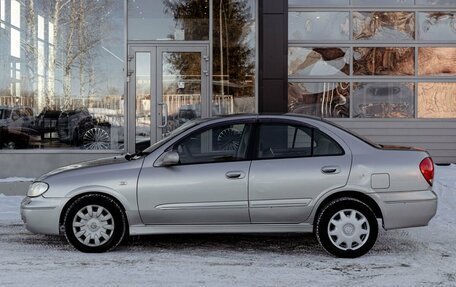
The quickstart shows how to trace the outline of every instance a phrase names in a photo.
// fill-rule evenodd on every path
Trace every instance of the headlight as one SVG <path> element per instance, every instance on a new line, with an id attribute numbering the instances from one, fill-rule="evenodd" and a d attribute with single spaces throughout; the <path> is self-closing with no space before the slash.
<path id="1" fill-rule="evenodd" d="M 33 182 L 29 187 L 27 194 L 28 197 L 37 197 L 43 194 L 48 190 L 49 186 L 47 183 L 41 182 Z"/>

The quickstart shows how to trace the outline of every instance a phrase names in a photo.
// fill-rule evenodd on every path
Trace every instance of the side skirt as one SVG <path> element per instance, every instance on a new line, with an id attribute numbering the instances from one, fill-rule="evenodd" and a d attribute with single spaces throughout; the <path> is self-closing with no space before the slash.
<path id="1" fill-rule="evenodd" d="M 221 233 L 309 233 L 313 232 L 313 225 L 306 223 L 299 224 L 253 224 L 231 225 L 134 225 L 130 226 L 130 235 L 142 235 L 165 234 L 188 234 Z"/>

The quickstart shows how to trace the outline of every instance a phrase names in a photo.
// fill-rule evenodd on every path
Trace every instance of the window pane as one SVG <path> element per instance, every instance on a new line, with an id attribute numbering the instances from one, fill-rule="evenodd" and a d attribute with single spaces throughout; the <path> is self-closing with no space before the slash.
<path id="1" fill-rule="evenodd" d="M 305 127 L 299 127 L 282 124 L 271 124 L 269 125 L 263 125 L 260 127 L 258 148 L 258 158 L 264 159 L 267 158 L 284 158 L 297 157 L 310 156 L 312 152 L 311 142 L 312 134 L 312 129 Z M 298 135 L 298 130 L 299 132 L 299 138 Z"/>
<path id="2" fill-rule="evenodd" d="M 149 52 L 139 52 L 135 54 L 136 68 L 135 79 L 136 111 L 136 143 L 149 142 L 150 144 L 151 136 L 151 109 L 150 105 L 151 99 L 151 56 Z"/>
<path id="3" fill-rule="evenodd" d="M 349 40 L 349 12 L 289 12 L 288 28 L 289 40 L 322 40 L 326 41 L 333 40 Z"/>
<path id="4" fill-rule="evenodd" d="M 416 4 L 418 5 L 435 6 L 453 6 L 455 5 L 455 1 L 453 0 L 416 0 Z"/>
<path id="5" fill-rule="evenodd" d="M 223 115 L 237 113 L 251 113 L 255 112 L 255 61 L 256 56 L 255 52 L 256 48 L 256 0 L 237 0 L 233 1 L 213 0 L 213 53 L 212 57 L 213 69 L 213 82 L 212 115 Z"/>
<path id="6" fill-rule="evenodd" d="M 456 40 L 456 12 L 421 12 L 418 14 L 419 24 L 419 36 L 420 40 L 436 40 L 447 41 Z"/>
<path id="7" fill-rule="evenodd" d="M 418 118 L 456 118 L 456 83 L 418 83 Z"/>
<path id="8" fill-rule="evenodd" d="M 382 7 L 387 6 L 405 6 L 414 5 L 414 0 L 380 0 L 382 1 L 376 0 L 352 0 L 353 5 L 357 5 L 364 6 L 362 5 L 371 6 L 378 6 Z"/>
<path id="9" fill-rule="evenodd" d="M 345 6 L 349 5 L 349 0 L 289 0 L 288 2 L 289 6 Z"/>
<path id="10" fill-rule="evenodd" d="M 428 47 L 426 48 L 419 48 L 419 76 L 456 76 L 456 48 L 452 47 Z"/>
<path id="11" fill-rule="evenodd" d="M 314 142 L 313 155 L 316 156 L 328 156 L 339 155 L 343 154 L 343 151 L 341 147 L 332 139 L 318 130 L 314 129 Z"/>
<path id="12" fill-rule="evenodd" d="M 166 103 L 166 108 L 168 112 L 168 123 L 166 127 L 162 129 L 162 137 L 167 136 L 170 132 L 189 121 L 201 118 L 201 99 L 202 89 L 201 52 L 164 52 L 162 55 L 162 92 L 163 102 Z M 164 125 L 166 121 L 163 114 L 159 121 L 159 125 Z"/>
<path id="13" fill-rule="evenodd" d="M 304 83 L 290 82 L 288 85 L 288 110 L 289 112 L 316 116 L 328 118 L 345 118 L 349 117 L 349 110 L 350 84 L 343 82 L 338 83 L 334 82 Z"/>
<path id="14" fill-rule="evenodd" d="M 344 76 L 349 74 L 349 60 L 350 62 L 349 48 L 310 48 L 290 47 L 288 50 L 288 74 L 291 76 L 324 76 L 331 75 Z"/>
<path id="15" fill-rule="evenodd" d="M 322 156 L 339 155 L 343 153 L 343 152 L 339 145 L 332 139 L 318 130 L 307 127 L 287 125 L 285 124 L 265 124 L 260 126 L 258 149 L 257 157 L 261 159 L 276 158 L 292 158 L 314 156 Z"/>
<path id="16" fill-rule="evenodd" d="M 408 76 L 414 75 L 414 48 L 371 47 L 358 47 L 354 49 L 354 60 L 353 65 L 354 75 L 384 75 L 393 76 L 397 75 Z"/>
<path id="17" fill-rule="evenodd" d="M 413 40 L 415 32 L 415 14 L 411 12 L 353 12 L 353 36 L 355 40 Z"/>
<path id="18" fill-rule="evenodd" d="M 190 1 L 186 0 L 166 1 L 134 0 L 128 0 L 128 40 L 209 40 L 209 0 L 196 0 Z"/>
<path id="19" fill-rule="evenodd" d="M 414 83 L 354 83 L 353 100 L 353 117 L 358 118 L 414 118 Z"/>
<path id="20" fill-rule="evenodd" d="M 289 127 L 289 134 L 288 147 L 291 148 L 307 148 L 311 147 L 312 140 L 310 132 L 310 129 L 304 128 L 299 128 L 301 129 Z M 292 128 L 293 132 L 294 130 L 293 138 L 290 138 L 291 135 L 290 130 Z"/>
<path id="21" fill-rule="evenodd" d="M 6 119 L 0 121 L 0 148 L 17 149 L 70 149 L 74 150 L 91 149 L 122 149 L 124 138 L 124 52 L 125 41 L 123 29 L 125 25 L 123 0 L 99 1 L 68 1 L 67 5 L 59 6 L 62 1 L 10 1 L 14 6 L 5 21 L 5 34 L 12 37 L 0 37 L 0 106 Z M 21 31 L 11 26 L 21 27 Z"/>
<path id="22" fill-rule="evenodd" d="M 251 127 L 244 124 L 239 124 L 237 125 L 230 125 L 212 128 L 201 133 L 192 135 L 185 139 L 173 148 L 179 153 L 181 164 L 188 164 L 205 163 L 231 161 L 244 159 L 246 156 Z"/>

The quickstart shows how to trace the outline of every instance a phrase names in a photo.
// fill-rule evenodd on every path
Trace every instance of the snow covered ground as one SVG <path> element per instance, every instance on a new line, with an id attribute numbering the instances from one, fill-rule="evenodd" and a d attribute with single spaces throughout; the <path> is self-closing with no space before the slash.
<path id="1" fill-rule="evenodd" d="M 337 259 L 326 254 L 311 235 L 195 235 L 142 237 L 131 241 L 112 252 L 103 254 L 84 254 L 74 250 L 62 238 L 30 234 L 22 226 L 19 214 L 20 197 L 9 197 L 0 195 L 0 286 L 191 286 L 408 286 L 456 286 L 456 166 L 436 167 L 435 189 L 439 196 L 439 206 L 437 214 L 428 227 L 382 232 L 372 251 L 363 257 L 355 259 Z"/>

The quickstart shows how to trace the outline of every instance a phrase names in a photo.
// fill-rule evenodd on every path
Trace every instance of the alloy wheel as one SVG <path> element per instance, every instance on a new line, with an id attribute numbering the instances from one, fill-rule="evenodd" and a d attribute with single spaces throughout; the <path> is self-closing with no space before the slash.
<path id="1" fill-rule="evenodd" d="M 103 128 L 95 127 L 86 131 L 83 136 L 83 145 L 84 149 L 93 150 L 102 150 L 109 149 L 110 139 L 109 133 L 105 130 Z"/>

